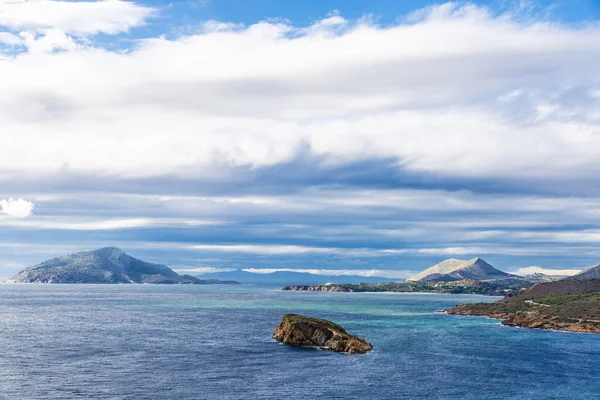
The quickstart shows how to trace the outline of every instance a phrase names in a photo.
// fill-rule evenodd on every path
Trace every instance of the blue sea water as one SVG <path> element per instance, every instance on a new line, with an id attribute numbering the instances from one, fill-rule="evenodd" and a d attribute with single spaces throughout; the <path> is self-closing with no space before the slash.
<path id="1" fill-rule="evenodd" d="M 457 295 L 372 293 L 327 293 L 283 292 L 259 286 L 61 285 L 0 285 L 0 399 L 404 399 L 600 399 L 600 335 L 553 332 L 504 327 L 496 320 L 478 317 L 450 316 L 437 311 L 458 303 L 496 300 L 489 297 Z M 283 313 L 291 312 L 330 319 L 373 343 L 375 349 L 367 355 L 349 355 L 280 345 L 270 338 Z"/>

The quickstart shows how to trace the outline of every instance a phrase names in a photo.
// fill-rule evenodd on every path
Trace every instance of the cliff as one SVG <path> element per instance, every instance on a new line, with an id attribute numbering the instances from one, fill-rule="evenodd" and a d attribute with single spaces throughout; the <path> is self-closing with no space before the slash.
<path id="1" fill-rule="evenodd" d="M 345 352 L 351 354 L 362 354 L 372 350 L 373 346 L 364 339 L 347 333 L 341 326 L 327 320 L 308 317 L 295 314 L 287 314 L 283 316 L 281 323 L 277 327 L 272 337 L 276 340 L 285 344 L 300 346 L 317 347 L 321 349 L 337 352 Z"/>

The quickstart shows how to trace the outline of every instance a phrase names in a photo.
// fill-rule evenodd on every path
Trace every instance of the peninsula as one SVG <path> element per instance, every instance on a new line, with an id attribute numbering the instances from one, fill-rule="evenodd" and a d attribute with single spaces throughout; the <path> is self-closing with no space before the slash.
<path id="1" fill-rule="evenodd" d="M 600 333 L 600 279 L 584 279 L 582 280 L 567 280 L 558 282 L 540 283 L 526 289 L 507 295 L 504 299 L 491 303 L 464 304 L 445 310 L 448 314 L 480 316 L 485 316 L 502 319 L 503 325 L 531 328 L 581 332 Z"/>

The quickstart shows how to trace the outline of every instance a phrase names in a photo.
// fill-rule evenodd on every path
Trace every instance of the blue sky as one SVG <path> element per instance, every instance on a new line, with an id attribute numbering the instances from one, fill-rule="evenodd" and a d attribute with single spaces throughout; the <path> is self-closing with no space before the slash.
<path id="1" fill-rule="evenodd" d="M 202 272 L 233 268 L 312 270 L 317 272 L 406 277 L 444 259 L 481 257 L 507 271 L 580 269 L 600 261 L 600 190 L 598 186 L 600 139 L 600 2 L 591 0 L 454 2 L 412 1 L 225 1 L 133 2 L 116 0 L 77 2 L 0 0 L 0 253 L 0 277 L 5 278 L 30 265 L 61 254 L 114 244 L 135 256 L 183 270 Z"/>

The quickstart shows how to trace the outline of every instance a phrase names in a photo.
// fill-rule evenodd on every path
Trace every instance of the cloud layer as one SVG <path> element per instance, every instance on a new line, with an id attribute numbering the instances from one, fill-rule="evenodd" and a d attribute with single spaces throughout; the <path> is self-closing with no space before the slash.
<path id="1" fill-rule="evenodd" d="M 82 36 L 101 33 L 114 34 L 128 30 L 132 27 L 143 24 L 147 18 L 153 14 L 154 10 L 148 7 L 138 5 L 132 2 L 117 0 L 89 1 L 23 0 L 0 0 L 0 26 L 10 30 L 17 31 L 33 30 L 42 32 L 47 29 L 58 30 L 64 33 Z"/>
<path id="2" fill-rule="evenodd" d="M 303 29 L 279 22 L 261 22 L 246 27 L 209 23 L 203 34 L 173 38 L 144 39 L 135 50 L 120 55 L 89 44 L 53 54 L 20 54 L 0 64 L 1 103 L 0 122 L 16 135 L 0 149 L 0 174 L 76 172 L 123 177 L 158 176 L 168 174 L 200 177 L 222 173 L 236 166 L 266 167 L 291 161 L 306 151 L 330 163 L 345 163 L 362 159 L 389 159 L 407 171 L 463 177 L 565 178 L 575 173 L 583 179 L 598 175 L 600 165 L 595 150 L 600 145 L 598 132 L 600 92 L 600 28 L 593 26 L 578 28 L 493 14 L 484 8 L 448 4 L 428 9 L 397 25 L 381 27 L 366 20 L 348 21 L 336 15 Z M 75 33 L 115 32 L 143 22 L 151 10 L 122 1 L 79 3 L 42 2 L 6 3 L 8 12 L 0 24 L 10 27 L 35 25 Z M 38 10 L 32 14 L 16 11 L 13 15 L 28 15 L 21 20 L 12 15 L 19 6 Z M 69 9 L 69 13 L 42 11 Z M 77 18 L 81 14 L 95 20 Z"/>
<path id="3" fill-rule="evenodd" d="M 153 261 L 192 268 L 240 268 L 363 271 L 416 271 L 450 256 L 484 256 L 497 267 L 513 270 L 533 262 L 546 268 L 578 269 L 600 258 L 600 193 L 598 187 L 600 133 L 600 29 L 597 24 L 564 25 L 527 14 L 502 13 L 470 4 L 450 3 L 424 9 L 382 26 L 373 17 L 350 20 L 336 13 L 303 27 L 281 19 L 241 24 L 226 21 L 198 21 L 199 28 L 183 36 L 172 32 L 135 31 L 161 17 L 161 9 L 126 1 L 0 1 L 0 192 L 3 198 L 0 234 L 11 242 L 0 242 L 0 258 L 24 266 L 64 252 L 115 244 Z"/>
<path id="4" fill-rule="evenodd" d="M 114 35 L 145 24 L 147 19 L 156 13 L 154 9 L 130 2 L 118 0 L 90 1 L 21 0 L 0 0 L 0 28 L 7 31 L 0 31 L 0 45 L 5 44 L 5 51 L 9 54 L 20 53 L 44 53 L 85 48 L 91 45 L 90 36 L 101 34 Z M 0 46 L 0 57 L 2 52 Z"/>

